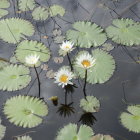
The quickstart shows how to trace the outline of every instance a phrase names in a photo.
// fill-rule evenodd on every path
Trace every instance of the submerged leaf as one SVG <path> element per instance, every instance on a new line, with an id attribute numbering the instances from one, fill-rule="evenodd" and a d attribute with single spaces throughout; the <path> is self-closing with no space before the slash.
<path id="1" fill-rule="evenodd" d="M 119 44 L 125 45 L 128 46 L 136 45 L 140 45 L 140 23 L 136 22 L 131 19 L 116 19 L 114 20 L 113 21 L 113 22 L 111 26 L 109 26 L 106 30 L 108 37 L 112 39 L 115 42 Z"/>
<path id="2" fill-rule="evenodd" d="M 30 73 L 29 69 L 27 67 L 20 65 L 16 65 L 10 64 L 12 65 L 5 66 L 0 72 L 0 90 L 14 91 L 22 89 L 27 86 L 30 82 L 31 80 L 31 76 L 29 75 Z"/>
<path id="3" fill-rule="evenodd" d="M 73 25 L 73 29 L 72 30 L 68 30 L 66 34 L 68 40 L 70 40 L 72 42 L 77 46 L 81 47 L 82 48 L 89 48 L 93 46 L 94 47 L 96 47 L 102 45 L 107 39 L 106 35 L 107 34 L 103 33 L 103 29 L 94 23 L 90 22 L 80 21 L 79 22 L 75 22 Z"/>
<path id="4" fill-rule="evenodd" d="M 59 64 L 63 62 L 64 58 L 62 57 L 55 57 L 53 58 L 54 62 Z"/>
<path id="5" fill-rule="evenodd" d="M 54 29 L 53 31 L 53 35 L 56 36 L 60 36 L 62 33 L 63 32 L 59 29 Z"/>
<path id="6" fill-rule="evenodd" d="M 27 64 L 26 63 L 26 59 L 25 59 L 26 57 L 31 55 L 35 55 L 39 56 L 39 59 L 36 65 L 35 63 L 35 67 L 36 66 L 40 66 L 41 62 L 47 62 L 49 60 L 50 56 L 50 50 L 42 43 L 35 41 L 23 40 L 25 41 L 23 41 L 20 43 L 18 45 L 16 49 L 15 54 L 18 60 L 22 63 L 28 66 L 33 67 L 34 67 L 33 65 Z"/>
<path id="7" fill-rule="evenodd" d="M 19 4 L 18 2 L 19 6 L 18 4 L 20 10 L 23 11 L 29 11 L 34 9 L 35 5 L 35 1 L 33 0 L 19 0 Z"/>
<path id="8" fill-rule="evenodd" d="M 92 51 L 93 58 L 96 60 L 94 66 L 88 69 L 87 78 L 87 82 L 91 83 L 92 84 L 101 83 L 99 84 L 104 83 L 109 80 L 111 76 L 112 76 L 115 69 L 115 62 L 112 56 L 106 52 L 100 49 L 96 49 Z M 76 57 L 77 57 L 82 54 L 89 53 L 86 51 L 82 51 L 80 52 L 76 55 L 74 60 L 73 63 L 74 68 L 76 72 L 81 78 L 85 78 L 85 70 L 82 68 L 77 66 L 75 62 Z"/>
<path id="9" fill-rule="evenodd" d="M 42 21 L 47 19 L 49 17 L 49 13 L 48 9 L 47 9 L 43 7 L 39 6 L 40 7 L 35 8 L 33 12 L 32 13 L 33 19 L 36 20 L 42 20 Z"/>
<path id="10" fill-rule="evenodd" d="M 98 99 L 96 97 L 92 96 L 86 96 L 86 99 L 84 99 L 84 98 L 80 100 L 80 106 L 84 111 L 89 112 L 93 112 L 91 113 L 95 112 L 98 112 L 100 107 L 100 103 Z"/>
<path id="11" fill-rule="evenodd" d="M 128 106 L 127 111 L 128 112 L 123 112 L 120 117 L 120 118 L 122 125 L 130 131 L 137 133 L 140 133 L 140 105 L 130 105 L 132 106 Z"/>
<path id="12" fill-rule="evenodd" d="M 44 101 L 36 97 L 26 96 L 18 95 L 20 96 L 15 96 L 7 100 L 5 104 L 4 105 L 4 113 L 9 121 L 14 124 L 18 126 L 26 128 L 30 128 L 35 127 L 42 123 L 43 119 L 48 113 L 48 107 Z"/>
<path id="13" fill-rule="evenodd" d="M 47 78 L 52 79 L 54 78 L 55 74 L 56 73 L 52 70 L 48 70 L 50 71 L 47 71 L 46 76 Z"/>
<path id="14" fill-rule="evenodd" d="M 91 127 L 90 127 L 86 125 L 81 125 L 78 131 L 78 126 L 75 124 L 69 123 L 71 124 L 69 124 L 65 126 L 63 127 L 65 128 L 60 129 L 60 130 L 57 135 L 56 140 L 67 140 L 65 139 L 70 140 L 90 140 L 90 139 L 94 134 L 94 133 Z"/>
<path id="15" fill-rule="evenodd" d="M 114 49 L 114 46 L 113 45 L 109 43 L 106 43 L 102 45 L 102 47 L 103 45 L 102 50 L 110 52 L 108 51 L 110 51 Z"/>
<path id="16" fill-rule="evenodd" d="M 63 16 L 64 16 L 65 12 L 65 10 L 62 6 L 58 5 L 52 5 L 49 10 L 50 12 L 50 16 L 53 17 L 58 15 Z"/>
<path id="17" fill-rule="evenodd" d="M 34 28 L 32 24 L 30 22 L 23 19 L 17 18 L 10 18 L 8 19 L 4 19 L 0 20 L 0 39 L 1 39 L 9 43 L 11 43 L 15 44 L 19 42 L 19 40 L 20 42 L 22 38 L 25 38 L 25 36 L 32 36 L 34 33 Z"/>
<path id="18" fill-rule="evenodd" d="M 65 39 L 65 36 L 59 35 L 61 36 L 58 36 L 54 37 L 54 42 L 58 44 L 62 43 Z"/>

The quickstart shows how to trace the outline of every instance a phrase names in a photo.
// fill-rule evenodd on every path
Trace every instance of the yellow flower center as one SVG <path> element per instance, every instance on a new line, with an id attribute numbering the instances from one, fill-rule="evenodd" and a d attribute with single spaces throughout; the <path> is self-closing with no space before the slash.
<path id="1" fill-rule="evenodd" d="M 83 66 L 87 68 L 91 66 L 91 62 L 88 60 L 83 60 L 82 63 Z"/>
<path id="2" fill-rule="evenodd" d="M 65 46 L 66 49 L 69 49 L 71 47 L 69 46 Z"/>
<path id="3" fill-rule="evenodd" d="M 67 83 L 68 79 L 68 76 L 63 74 L 64 75 L 61 75 L 59 80 L 61 81 L 59 82 Z"/>

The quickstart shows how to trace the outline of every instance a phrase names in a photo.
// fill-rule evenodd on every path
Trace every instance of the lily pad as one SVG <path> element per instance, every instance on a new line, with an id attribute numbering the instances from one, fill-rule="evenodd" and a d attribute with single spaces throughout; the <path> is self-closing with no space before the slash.
<path id="1" fill-rule="evenodd" d="M 88 82 L 92 84 L 101 83 L 99 84 L 104 83 L 110 79 L 114 72 L 115 68 L 115 62 L 112 56 L 106 52 L 100 49 L 94 49 L 96 50 L 92 50 L 92 56 L 94 57 L 96 61 L 95 60 L 95 65 L 92 67 L 88 69 L 87 79 L 87 83 Z M 75 62 L 76 57 L 77 57 L 83 53 L 89 53 L 86 51 L 82 51 L 80 52 L 76 55 L 74 60 L 73 63 L 74 68 L 76 73 L 82 78 L 85 78 L 85 71 L 84 69 L 77 66 Z"/>
<path id="2" fill-rule="evenodd" d="M 26 128 L 30 128 L 35 127 L 42 123 L 43 119 L 41 118 L 44 117 L 48 114 L 48 107 L 44 101 L 36 97 L 26 96 L 18 95 L 20 96 L 14 96 L 7 100 L 5 104 L 4 105 L 4 113 L 9 121 L 14 124 L 18 126 Z"/>
<path id="3" fill-rule="evenodd" d="M 73 27 L 73 29 L 67 31 L 66 36 L 67 36 L 67 40 L 69 40 L 75 44 L 75 45 L 80 47 L 83 48 L 89 48 L 93 46 L 94 47 L 96 47 L 102 45 L 107 39 L 106 34 L 104 33 L 102 28 L 94 23 L 90 22 L 82 21 L 78 21 L 80 22 L 76 22 L 72 25 Z"/>
<path id="4" fill-rule="evenodd" d="M 10 64 L 12 65 L 5 66 L 0 72 L 0 90 L 6 91 L 4 90 L 10 91 L 14 91 L 22 89 L 28 85 L 30 83 L 31 79 L 30 72 L 28 68 L 24 66 L 20 65 L 16 65 Z"/>
<path id="5" fill-rule="evenodd" d="M 50 56 L 50 51 L 43 43 L 35 41 L 23 40 L 25 41 L 23 41 L 20 43 L 18 45 L 15 52 L 15 55 L 19 61 L 27 66 L 33 67 L 33 65 L 26 64 L 25 58 L 30 55 L 34 55 L 32 54 L 39 56 L 39 60 L 37 64 L 36 63 L 36 67 L 41 65 L 41 62 L 47 62 L 49 60 Z"/>

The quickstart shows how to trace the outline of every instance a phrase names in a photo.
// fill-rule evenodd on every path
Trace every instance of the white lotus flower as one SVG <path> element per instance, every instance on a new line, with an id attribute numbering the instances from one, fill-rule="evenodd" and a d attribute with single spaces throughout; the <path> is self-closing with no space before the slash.
<path id="1" fill-rule="evenodd" d="M 65 41 L 65 43 L 64 41 L 60 47 L 60 49 L 61 49 L 65 52 L 70 52 L 74 49 L 73 46 L 75 44 L 69 41 Z"/>
<path id="2" fill-rule="evenodd" d="M 95 60 L 91 55 L 87 53 L 84 53 L 80 55 L 76 58 L 76 63 L 78 66 L 83 68 L 86 69 L 90 68 L 95 65 L 96 58 Z"/>
<path id="3" fill-rule="evenodd" d="M 35 65 L 38 61 L 40 56 L 37 56 L 36 54 L 32 54 L 27 56 L 26 55 L 25 62 L 30 65 Z"/>
<path id="4" fill-rule="evenodd" d="M 62 67 L 59 71 L 55 73 L 55 77 L 54 77 L 56 81 L 54 82 L 57 83 L 59 84 L 57 85 L 62 85 L 62 88 L 65 88 L 63 87 L 69 84 L 73 85 L 74 84 L 70 81 L 72 80 L 74 76 L 73 72 L 71 72 L 68 68 L 64 67 Z"/>

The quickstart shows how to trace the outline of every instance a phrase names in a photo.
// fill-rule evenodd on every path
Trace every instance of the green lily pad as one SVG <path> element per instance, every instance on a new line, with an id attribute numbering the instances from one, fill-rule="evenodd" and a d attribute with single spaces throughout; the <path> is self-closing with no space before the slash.
<path id="1" fill-rule="evenodd" d="M 26 96 L 18 95 L 20 96 L 14 96 L 7 100 L 5 104 L 4 103 L 4 107 L 3 111 L 9 121 L 14 124 L 18 126 L 26 128 L 30 128 L 35 127 L 42 123 L 43 119 L 41 118 L 44 117 L 48 114 L 48 107 L 44 101 L 36 97 Z"/>
<path id="2" fill-rule="evenodd" d="M 35 65 L 36 67 L 41 65 L 41 62 L 47 62 L 49 60 L 50 56 L 50 51 L 43 43 L 35 41 L 23 40 L 25 41 L 23 41 L 20 43 L 18 45 L 15 52 L 15 55 L 19 61 L 27 66 L 33 67 L 33 65 L 26 64 L 25 58 L 30 55 L 35 54 L 38 56 L 39 56 L 39 60 L 37 64 Z"/>
<path id="3" fill-rule="evenodd" d="M 16 65 L 10 64 L 12 65 L 5 66 L 0 72 L 0 90 L 6 91 L 4 90 L 10 91 L 14 91 L 22 89 L 28 85 L 30 83 L 31 79 L 30 72 L 28 68 L 24 66 L 20 65 Z"/>
<path id="4" fill-rule="evenodd" d="M 107 39 L 106 35 L 103 31 L 103 29 L 94 23 L 90 22 L 80 21 L 79 22 L 75 22 L 72 26 L 73 26 L 73 29 L 67 31 L 66 36 L 67 36 L 67 40 L 69 40 L 75 44 L 77 46 L 83 48 L 89 48 L 93 46 L 94 47 L 96 47 L 102 45 Z"/>
<path id="5" fill-rule="evenodd" d="M 117 19 L 113 20 L 113 21 L 112 25 L 107 28 L 106 29 L 107 34 L 109 38 L 110 38 L 115 42 L 119 44 L 125 45 L 128 46 L 136 45 L 140 45 L 140 23 L 138 22 L 136 22 L 131 19 Z"/>
<path id="6" fill-rule="evenodd" d="M 115 69 L 115 62 L 112 56 L 106 52 L 100 49 L 94 49 L 96 50 L 92 50 L 92 54 L 95 59 L 96 59 L 95 64 L 94 66 L 88 69 L 87 80 L 87 82 L 93 84 L 99 83 L 101 83 L 99 84 L 104 83 L 110 79 L 113 74 L 113 73 Z M 84 69 L 77 66 L 75 59 L 74 58 L 73 64 L 75 71 L 81 78 L 85 78 L 85 71 Z M 82 51 L 78 53 L 75 57 L 75 58 L 84 53 L 89 53 L 86 51 Z"/>

